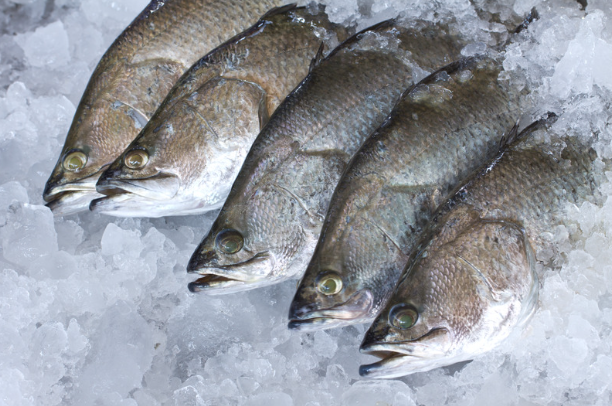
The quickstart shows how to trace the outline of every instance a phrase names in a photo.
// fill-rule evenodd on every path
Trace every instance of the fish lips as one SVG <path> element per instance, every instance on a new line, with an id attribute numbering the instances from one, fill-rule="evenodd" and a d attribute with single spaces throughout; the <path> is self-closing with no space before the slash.
<path id="1" fill-rule="evenodd" d="M 72 182 L 61 184 L 57 182 L 48 181 L 43 192 L 43 200 L 47 203 L 46 206 L 50 208 L 54 214 L 62 216 L 73 214 L 87 210 L 92 200 L 101 196 L 96 190 L 96 183 L 106 167 L 89 176 L 83 178 Z"/>
<path id="2" fill-rule="evenodd" d="M 174 197 L 177 193 L 180 187 L 180 180 L 177 175 L 165 172 L 159 172 L 156 174 L 143 178 L 117 178 L 102 176 L 96 185 L 96 190 L 101 194 L 110 197 L 128 193 L 154 200 L 168 200 Z"/>
<path id="3" fill-rule="evenodd" d="M 203 255 L 194 254 L 188 265 L 187 272 L 203 275 L 195 281 L 188 284 L 188 287 L 191 292 L 204 292 L 210 295 L 218 295 L 254 289 L 276 282 L 276 279 L 267 278 L 274 266 L 274 257 L 267 252 L 261 252 L 246 260 L 238 263 L 225 265 L 207 266 L 203 266 L 199 263 L 203 260 L 210 260 L 214 254 L 210 255 L 203 254 Z M 248 268 L 248 272 L 243 271 L 246 266 Z"/>
<path id="4" fill-rule="evenodd" d="M 395 378 L 418 372 L 424 372 L 435 368 L 452 364 L 470 358 L 463 356 L 449 356 L 448 351 L 451 345 L 450 332 L 445 328 L 436 328 L 421 337 L 414 340 L 390 343 L 386 342 L 377 342 L 361 345 L 360 352 L 382 358 L 378 362 L 360 366 L 359 373 L 362 377 L 381 379 Z"/>
<path id="5" fill-rule="evenodd" d="M 315 330 L 341 327 L 354 324 L 368 322 L 368 316 L 373 306 L 374 300 L 372 292 L 368 289 L 362 289 L 351 295 L 345 302 L 323 309 L 312 309 L 312 304 L 301 306 L 297 306 L 292 303 L 289 314 L 289 319 L 288 328 L 306 332 Z"/>

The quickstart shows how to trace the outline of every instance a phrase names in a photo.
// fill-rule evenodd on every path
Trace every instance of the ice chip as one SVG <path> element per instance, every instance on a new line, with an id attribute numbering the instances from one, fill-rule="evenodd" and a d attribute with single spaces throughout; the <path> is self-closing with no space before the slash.
<path id="1" fill-rule="evenodd" d="M 135 231 L 125 230 L 113 223 L 110 223 L 106 228 L 102 237 L 101 244 L 102 255 L 113 255 L 121 253 L 125 253 L 131 257 L 138 257 L 143 248 L 143 244 L 140 240 L 140 231 Z"/>
<path id="2" fill-rule="evenodd" d="M 68 36 L 61 21 L 56 21 L 46 26 L 37 28 L 33 34 L 21 34 L 17 36 L 15 40 L 24 51 L 28 63 L 35 67 L 59 68 L 70 62 L 69 45 Z"/>
<path id="3" fill-rule="evenodd" d="M 352 385 L 350 389 L 345 392 L 342 397 L 342 406 L 353 406 L 386 405 L 392 405 L 396 394 L 401 393 L 405 394 L 409 399 L 412 398 L 412 391 L 404 382 L 388 380 L 390 381 L 359 381 Z"/>
<path id="4" fill-rule="evenodd" d="M 90 333 L 92 338 L 91 347 L 87 361 L 77 379 L 77 394 L 75 398 L 75 404 L 84 404 L 87 399 L 103 399 L 106 394 L 115 392 L 122 396 L 127 396 L 130 391 L 141 387 L 144 373 L 150 368 L 154 353 L 154 343 L 152 337 L 152 329 L 133 307 L 123 301 L 109 308 L 103 315 L 95 329 L 95 334 Z"/>
<path id="5" fill-rule="evenodd" d="M 39 258 L 48 256 L 58 251 L 57 236 L 54 228 L 52 212 L 46 207 L 20 203 L 16 203 L 10 206 L 6 225 L 0 229 L 0 238 L 2 245 L 4 258 L 13 263 L 26 267 Z"/>
<path id="6" fill-rule="evenodd" d="M 96 24 L 100 24 L 109 20 L 114 20 L 121 25 L 126 25 L 148 4 L 148 0 L 117 1 L 113 0 L 83 0 L 81 4 L 81 8 L 89 21 Z"/>
<path id="7" fill-rule="evenodd" d="M 281 392 L 270 392 L 268 393 L 264 393 L 252 396 L 246 401 L 245 406 L 293 406 L 294 404 L 293 400 L 291 396 L 285 393 Z"/>
<path id="8" fill-rule="evenodd" d="M 327 358 L 332 358 L 335 354 L 339 345 L 335 341 L 329 334 L 322 330 L 317 330 L 314 335 L 314 350 L 317 355 Z"/>
<path id="9" fill-rule="evenodd" d="M 477 43 L 472 43 L 464 47 L 461 51 L 461 55 L 465 56 L 465 57 L 478 55 L 486 51 L 487 47 L 485 43 L 479 42 L 475 42 Z"/>
<path id="10" fill-rule="evenodd" d="M 32 98 L 32 93 L 26 86 L 23 82 L 17 81 L 9 86 L 7 90 L 6 97 L 7 103 L 11 106 L 11 110 L 14 110 L 18 107 L 23 107 L 27 105 L 28 100 Z"/>
<path id="11" fill-rule="evenodd" d="M 570 374 L 580 366 L 585 360 L 588 354 L 588 347 L 584 339 L 572 339 L 562 336 L 560 336 L 552 339 L 548 351 L 551 360 L 555 363 L 558 368 L 566 374 Z"/>
<path id="12" fill-rule="evenodd" d="M 60 251 L 34 260 L 28 268 L 30 276 L 41 281 L 48 278 L 53 279 L 62 279 L 67 278 L 78 270 L 77 260 L 70 254 L 64 251 Z"/>
<path id="13" fill-rule="evenodd" d="M 33 339 L 31 344 L 33 352 L 43 358 L 48 357 L 60 356 L 62 352 L 66 350 L 67 342 L 67 334 L 62 324 L 57 322 L 55 323 L 45 323 L 35 331 Z"/>
<path id="14" fill-rule="evenodd" d="M 0 226 L 4 225 L 7 220 L 7 212 L 9 208 L 14 202 L 18 202 L 27 203 L 29 202 L 27 191 L 20 183 L 15 181 L 11 181 L 4 184 L 0 185 Z"/>
<path id="15" fill-rule="evenodd" d="M 75 106 L 64 96 L 58 96 L 56 97 L 45 97 L 33 99 L 31 103 L 32 111 L 31 121 L 35 124 L 38 130 L 39 137 L 43 138 L 56 137 L 62 140 L 68 129 L 73 116 L 76 110 Z"/>
<path id="16" fill-rule="evenodd" d="M 82 334 L 82 331 L 78 322 L 76 319 L 72 318 L 69 323 L 67 330 L 66 328 L 68 350 L 70 353 L 75 354 L 85 349 L 88 343 L 88 339 Z"/>
<path id="17" fill-rule="evenodd" d="M 243 396 L 247 396 L 251 394 L 258 389 L 260 385 L 258 381 L 252 378 L 248 377 L 240 377 L 236 379 L 238 388 Z"/>
<path id="18" fill-rule="evenodd" d="M 557 65 L 551 81 L 551 89 L 552 93 L 562 98 L 567 98 L 572 93 L 591 93 L 594 84 L 612 89 L 612 82 L 607 67 L 612 66 L 612 45 L 601 38 L 605 17 L 600 10 L 595 10 L 584 18 L 575 39 L 571 41 L 566 53 Z"/>

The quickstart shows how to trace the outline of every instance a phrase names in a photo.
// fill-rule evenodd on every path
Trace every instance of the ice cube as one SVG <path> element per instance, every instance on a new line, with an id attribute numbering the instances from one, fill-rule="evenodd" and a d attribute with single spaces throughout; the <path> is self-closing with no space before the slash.
<path id="1" fill-rule="evenodd" d="M 58 68 L 70 62 L 69 47 L 68 36 L 62 22 L 58 20 L 46 26 L 37 28 L 34 33 L 28 34 L 20 34 L 14 39 L 24 51 L 28 63 L 35 67 Z"/>
<path id="2" fill-rule="evenodd" d="M 6 225 L 0 229 L 0 238 L 2 242 L 3 252 L 4 258 L 16 264 L 26 267 L 34 261 L 51 255 L 58 251 L 57 236 L 54 228 L 53 217 L 51 211 L 47 207 L 31 205 L 26 203 L 15 203 L 10 206 Z"/>
<path id="3" fill-rule="evenodd" d="M 386 381 L 359 381 L 353 384 L 350 389 L 345 392 L 342 397 L 342 406 L 359 406 L 382 405 L 393 405 L 396 395 L 399 393 L 406 395 L 408 399 L 412 399 L 412 390 L 404 383 L 399 381 L 390 380 Z"/>
<path id="4" fill-rule="evenodd" d="M 245 406 L 293 406 L 294 404 L 292 397 L 286 393 L 280 392 L 270 392 L 266 393 L 262 393 L 251 397 L 245 402 Z"/>
<path id="5" fill-rule="evenodd" d="M 124 253 L 130 257 L 138 257 L 143 248 L 143 245 L 140 239 L 141 233 L 137 230 L 125 230 L 113 223 L 110 223 L 106 228 L 102 237 L 101 244 L 101 251 L 103 255 L 114 255 Z"/>
<path id="6" fill-rule="evenodd" d="M 154 353 L 154 343 L 152 337 L 152 329 L 132 305 L 125 302 L 118 302 L 108 309 L 99 321 L 88 334 L 91 338 L 91 348 L 81 373 L 76 377 L 77 391 L 75 398 L 75 404 L 84 404 L 87 399 L 103 399 L 107 394 L 115 392 L 122 397 L 127 396 L 130 391 L 141 387 L 144 373 L 150 368 Z M 87 401 L 88 404 L 96 402 Z"/>

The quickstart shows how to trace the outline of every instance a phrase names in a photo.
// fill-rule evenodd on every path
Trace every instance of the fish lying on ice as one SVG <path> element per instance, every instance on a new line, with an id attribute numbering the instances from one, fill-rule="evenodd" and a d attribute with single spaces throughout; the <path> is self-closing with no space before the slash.
<path id="1" fill-rule="evenodd" d="M 189 262 L 188 272 L 200 274 L 200 278 L 189 285 L 190 290 L 217 294 L 254 288 L 279 282 L 302 273 L 313 252 L 333 190 L 349 160 L 369 134 L 381 124 L 401 94 L 413 81 L 415 66 L 429 69 L 444 65 L 459 55 L 462 43 L 442 27 L 428 24 L 412 30 L 403 29 L 395 23 L 387 21 L 365 30 L 347 40 L 316 66 L 305 79 L 278 108 L 253 145 L 224 206 L 208 235 L 204 238 Z"/>
<path id="2" fill-rule="evenodd" d="M 117 216 L 142 216 L 153 217 L 202 213 L 219 207 L 225 199 L 251 145 L 270 115 L 291 90 L 307 75 L 311 60 L 316 56 L 324 39 L 346 39 L 345 29 L 329 22 L 322 6 L 311 8 L 297 8 L 293 5 L 277 9 L 261 18 L 257 24 L 211 52 L 195 64 L 175 85 L 149 122 L 136 138 L 102 175 L 97 185 L 97 191 L 107 196 L 91 201 L 91 211 Z"/>
<path id="3" fill-rule="evenodd" d="M 360 375 L 375 378 L 392 378 L 470 359 L 495 347 L 513 331 L 526 323 L 537 305 L 538 285 L 535 264 L 542 249 L 550 249 L 551 240 L 543 237 L 564 220 L 566 208 L 572 204 L 579 205 L 587 199 L 597 204 L 599 199 L 598 185 L 601 181 L 591 162 L 597 157 L 594 150 L 579 145 L 575 140 L 568 139 L 558 148 L 523 141 L 513 145 L 471 178 L 435 217 L 430 235 L 414 253 L 414 259 L 405 270 L 389 301 L 368 330 L 361 346 L 361 351 L 382 358 L 379 362 L 361 366 Z"/>
<path id="4" fill-rule="evenodd" d="M 289 327 L 302 330 L 329 328 L 372 321 L 388 299 L 397 280 L 419 235 L 437 208 L 463 179 L 498 152 L 501 136 L 510 131 L 521 116 L 521 92 L 514 91 L 507 81 L 498 79 L 503 69 L 501 62 L 492 57 L 480 56 L 459 61 L 439 70 L 405 94 L 384 124 L 362 146 L 345 172 L 335 191 L 316 250 L 299 285 L 289 311 Z"/>
<path id="5" fill-rule="evenodd" d="M 65 215 L 87 210 L 92 199 L 100 197 L 95 186 L 101 174 L 129 144 L 134 139 L 184 71 L 211 49 L 250 26 L 270 8 L 283 3 L 277 0 L 153 0 L 120 35 L 102 57 L 92 75 L 80 102 L 57 163 L 44 189 L 43 198 L 56 215 Z"/>

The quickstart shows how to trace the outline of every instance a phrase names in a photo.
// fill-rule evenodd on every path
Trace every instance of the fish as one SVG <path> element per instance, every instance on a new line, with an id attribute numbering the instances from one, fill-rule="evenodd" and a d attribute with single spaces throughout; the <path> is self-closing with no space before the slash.
<path id="1" fill-rule="evenodd" d="M 372 378 L 392 378 L 472 359 L 496 347 L 514 332 L 521 332 L 537 309 L 539 280 L 536 263 L 543 261 L 539 253 L 553 248 L 551 240 L 543 237 L 567 219 L 567 208 L 588 201 L 601 205 L 603 200 L 598 188 L 603 178 L 592 165 L 598 153 L 572 138 L 560 138 L 550 133 L 546 118 L 530 130 L 533 134 L 502 149 L 501 153 L 465 181 L 450 200 L 439 210 L 420 244 L 415 250 L 390 299 L 368 330 L 360 348 L 361 352 L 379 357 L 380 361 L 360 367 L 360 375 Z M 554 143 L 534 142 L 544 136 L 550 137 Z"/>
<path id="2" fill-rule="evenodd" d="M 277 283 L 290 278 L 301 276 L 313 252 L 333 190 L 348 162 L 368 135 L 383 122 L 404 90 L 415 81 L 414 76 L 421 69 L 443 66 L 459 54 L 463 44 L 455 34 L 433 24 L 425 24 L 413 29 L 404 29 L 396 21 L 388 20 L 364 30 L 347 40 L 314 66 L 309 74 L 276 110 L 254 143 L 218 217 L 190 259 L 186 271 L 199 275 L 198 279 L 188 285 L 190 290 L 214 295 L 246 290 Z"/>
<path id="3" fill-rule="evenodd" d="M 155 217 L 198 214 L 219 208 L 223 203 L 251 145 L 272 113 L 287 95 L 308 74 L 310 62 L 326 48 L 325 43 L 348 37 L 345 28 L 329 22 L 323 6 L 304 8 L 288 5 L 266 14 L 252 27 L 206 55 L 183 75 L 139 134 L 101 176 L 96 186 L 97 191 L 106 197 L 93 200 L 89 206 L 92 211 L 115 216 L 138 216 Z"/>
<path id="4" fill-rule="evenodd" d="M 56 215 L 68 215 L 88 210 L 91 199 L 102 197 L 95 189 L 98 178 L 139 133 L 176 82 L 184 72 L 207 52 L 252 25 L 262 15 L 271 8 L 283 4 L 278 0 L 152 0 L 147 6 L 118 37 L 104 54 L 93 72 L 79 104 L 58 160 L 44 188 L 43 199 Z"/>
<path id="5" fill-rule="evenodd" d="M 304 331 L 333 328 L 371 322 L 384 305 L 407 262 L 411 251 L 438 206 L 446 201 L 459 183 L 482 164 L 497 154 L 501 137 L 511 131 L 528 106 L 522 100 L 529 90 L 515 91 L 506 80 L 499 80 L 504 68 L 496 52 L 462 59 L 438 70 L 405 93 L 385 123 L 371 135 L 354 157 L 335 190 L 315 252 L 297 289 L 289 311 L 289 328 Z"/>

